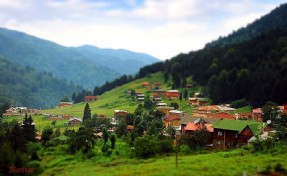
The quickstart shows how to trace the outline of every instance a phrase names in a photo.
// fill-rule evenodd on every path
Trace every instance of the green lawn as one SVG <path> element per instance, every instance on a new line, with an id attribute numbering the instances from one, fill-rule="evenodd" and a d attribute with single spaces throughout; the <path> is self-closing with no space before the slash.
<path id="1" fill-rule="evenodd" d="M 142 159 L 133 159 L 112 157 L 96 156 L 90 159 L 85 159 L 81 158 L 81 154 L 78 153 L 74 155 L 51 155 L 42 162 L 44 165 L 44 171 L 41 175 L 45 176 L 48 175 L 67 175 L 71 176 L 84 175 L 93 175 L 97 176 L 114 175 L 124 176 L 133 175 L 143 176 L 150 175 L 166 176 L 173 175 L 177 176 L 180 175 L 205 175 L 212 176 L 225 175 L 238 176 L 243 174 L 252 175 L 259 171 L 264 171 L 269 166 L 273 169 L 276 164 L 281 164 L 287 170 L 287 154 L 283 151 L 270 152 L 265 154 L 257 153 L 253 154 L 249 151 L 242 149 L 238 149 L 236 150 L 217 152 L 212 152 L 204 154 L 195 154 L 185 155 L 181 154 L 178 159 L 178 167 L 176 168 L 175 161 L 175 157 L 174 153 L 169 156 L 157 156 L 159 157 L 144 160 Z"/>

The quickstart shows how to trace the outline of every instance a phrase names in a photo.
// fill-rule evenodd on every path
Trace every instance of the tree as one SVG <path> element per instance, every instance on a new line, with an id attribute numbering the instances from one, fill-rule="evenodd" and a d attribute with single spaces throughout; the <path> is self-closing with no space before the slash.
<path id="1" fill-rule="evenodd" d="M 263 121 L 266 122 L 267 120 L 271 120 L 271 121 L 275 119 L 276 116 L 278 116 L 278 110 L 279 110 L 276 104 L 277 103 L 271 102 L 266 102 L 262 109 L 263 113 Z"/>
<path id="2" fill-rule="evenodd" d="M 71 153 L 75 153 L 76 151 L 80 151 L 80 150 L 84 153 L 88 153 L 93 147 L 95 143 L 95 137 L 92 130 L 84 128 L 85 127 L 80 127 L 78 131 L 74 134 L 73 133 L 71 137 L 70 135 L 68 142 L 69 146 L 69 150 Z"/>
<path id="3" fill-rule="evenodd" d="M 44 128 L 42 132 L 42 139 L 41 137 L 43 145 L 47 145 L 46 144 L 51 138 L 53 134 L 53 129 L 49 126 L 48 126 Z"/>
<path id="4" fill-rule="evenodd" d="M 106 144 L 108 140 L 109 136 L 109 132 L 108 132 L 107 128 L 103 128 L 103 134 L 104 144 Z"/>
<path id="5" fill-rule="evenodd" d="M 91 110 L 88 103 L 86 103 L 86 105 L 84 109 L 83 119 L 83 123 L 84 122 L 89 119 L 91 119 Z"/>
<path id="6" fill-rule="evenodd" d="M 10 108 L 10 104 L 7 102 L 3 104 L 1 108 L 0 117 L 2 117 L 2 116 L 6 111 L 7 110 Z"/>
<path id="7" fill-rule="evenodd" d="M 183 96 L 186 100 L 188 97 L 188 91 L 189 90 L 185 89 Z"/>
<path id="8" fill-rule="evenodd" d="M 142 158 L 148 158 L 152 156 L 153 156 L 158 153 L 160 148 L 159 147 L 157 140 L 155 137 L 145 136 L 143 137 L 138 137 L 136 138 L 134 144 L 135 142 L 134 148 L 135 146 L 135 153 L 137 157 Z"/>
<path id="9" fill-rule="evenodd" d="M 110 138 L 111 144 L 111 148 L 114 149 L 115 147 L 116 141 L 116 137 L 113 133 Z"/>
<path id="10" fill-rule="evenodd" d="M 62 102 L 70 102 L 70 98 L 67 96 L 66 96 L 62 98 L 61 101 Z"/>
<path id="11" fill-rule="evenodd" d="M 119 138 L 123 136 L 126 136 L 127 134 L 127 124 L 125 120 L 126 119 L 121 119 L 121 120 L 117 129 L 116 130 L 116 134 L 118 138 L 119 136 Z"/>
<path id="12" fill-rule="evenodd" d="M 179 107 L 178 103 L 174 102 L 173 102 L 169 105 L 172 107 L 174 107 L 174 109 L 178 109 Z"/>
<path id="13" fill-rule="evenodd" d="M 27 112 L 26 114 L 22 125 L 23 133 L 24 133 L 24 137 L 27 141 L 31 141 L 31 142 L 35 141 L 36 134 L 36 130 L 35 125 L 34 123 L 31 115 L 30 114 L 28 118 Z"/>
<path id="14" fill-rule="evenodd" d="M 274 119 L 274 129 L 276 132 L 277 139 L 285 141 L 287 140 L 287 113 L 282 113 L 281 115 Z"/>
<path id="15" fill-rule="evenodd" d="M 150 110 L 154 107 L 154 103 L 148 98 L 150 97 L 146 97 L 144 101 L 144 107 L 149 110 Z"/>
<path id="16" fill-rule="evenodd" d="M 26 146 L 27 142 L 24 137 L 23 131 L 19 124 L 17 123 L 16 123 L 13 128 L 11 132 L 11 136 L 10 134 L 9 139 L 12 149 L 15 151 L 17 150 L 24 151 L 26 150 Z"/>
<path id="17" fill-rule="evenodd" d="M 210 136 L 210 134 L 205 126 L 201 128 L 194 131 L 191 137 L 191 147 L 193 147 L 195 149 L 199 147 L 200 148 L 205 147 L 206 144 L 208 139 Z"/>

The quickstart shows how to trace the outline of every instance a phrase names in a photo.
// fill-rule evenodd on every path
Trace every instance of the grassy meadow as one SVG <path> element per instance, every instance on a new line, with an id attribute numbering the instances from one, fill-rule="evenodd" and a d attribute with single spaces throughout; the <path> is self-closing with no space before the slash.
<path id="1" fill-rule="evenodd" d="M 125 156 L 115 155 L 115 152 L 109 157 L 97 155 L 89 159 L 84 158 L 80 152 L 73 155 L 64 154 L 58 146 L 55 153 L 45 153 L 45 158 L 41 161 L 44 171 L 41 175 L 45 176 L 52 175 L 67 175 L 71 176 L 84 175 L 94 175 L 107 176 L 111 175 L 126 176 L 134 175 L 143 176 L 149 175 L 166 176 L 173 175 L 177 176 L 198 175 L 217 176 L 222 175 L 226 176 L 247 175 L 255 175 L 256 172 L 264 172 L 273 171 L 279 163 L 283 168 L 287 169 L 287 160 L 286 147 L 279 150 L 270 151 L 266 153 L 253 153 L 249 150 L 243 149 L 236 149 L 228 151 L 214 152 L 207 152 L 199 154 L 188 154 L 186 155 L 181 153 L 178 158 L 178 168 L 176 165 L 175 154 L 171 154 L 168 156 L 158 156 L 154 158 L 146 159 L 132 159 Z M 123 152 L 126 149 L 122 149 Z"/>

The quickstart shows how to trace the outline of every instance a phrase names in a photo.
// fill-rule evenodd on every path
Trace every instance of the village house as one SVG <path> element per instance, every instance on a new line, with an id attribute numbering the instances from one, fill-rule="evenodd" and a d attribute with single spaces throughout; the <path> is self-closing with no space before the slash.
<path id="1" fill-rule="evenodd" d="M 98 100 L 99 97 L 97 96 L 85 96 L 84 98 L 84 102 L 90 102 Z"/>
<path id="2" fill-rule="evenodd" d="M 236 110 L 234 108 L 226 107 L 228 106 L 218 105 L 206 105 L 208 106 L 204 106 L 198 107 L 193 109 L 193 116 L 202 117 L 207 117 L 207 114 L 210 114 L 220 112 L 227 112 L 232 113 Z"/>
<path id="3" fill-rule="evenodd" d="M 120 117 L 126 117 L 128 113 L 127 111 L 123 110 L 114 110 L 114 119 L 118 119 Z"/>
<path id="4" fill-rule="evenodd" d="M 167 92 L 161 89 L 157 89 L 159 90 L 154 90 L 153 95 L 153 97 L 164 97 L 165 96 L 165 92 Z"/>
<path id="5" fill-rule="evenodd" d="M 145 97 L 145 95 L 140 93 L 138 94 L 136 94 L 137 100 L 138 101 L 144 101 Z"/>
<path id="6" fill-rule="evenodd" d="M 162 88 L 162 87 L 161 83 L 154 82 L 153 84 L 153 88 L 156 90 L 158 90 Z"/>
<path id="7" fill-rule="evenodd" d="M 212 124 L 205 123 L 207 122 L 203 120 L 205 119 L 198 118 L 200 119 L 198 119 L 193 122 L 189 122 L 183 130 L 185 135 L 193 135 L 194 131 L 203 129 L 205 127 L 208 132 L 210 133 L 210 137 L 207 140 L 207 145 L 212 145 L 213 143 L 213 134 L 214 128 L 213 130 Z"/>
<path id="8" fill-rule="evenodd" d="M 161 103 L 162 98 L 160 97 L 153 97 L 153 102 L 159 103 L 160 101 Z"/>
<path id="9" fill-rule="evenodd" d="M 60 102 L 59 107 L 63 108 L 64 107 L 68 107 L 73 105 L 73 102 Z"/>
<path id="10" fill-rule="evenodd" d="M 157 110 L 165 113 L 165 115 L 168 115 L 169 113 L 169 111 L 174 110 L 174 107 L 163 106 L 159 106 L 158 105 Z"/>
<path id="11" fill-rule="evenodd" d="M 179 98 L 181 94 L 178 90 L 169 90 L 165 92 L 165 95 L 167 99 L 179 99 Z"/>
<path id="12" fill-rule="evenodd" d="M 196 106 L 200 106 L 208 103 L 208 101 L 204 98 L 192 97 L 188 99 L 188 103 L 191 105 Z"/>
<path id="13" fill-rule="evenodd" d="M 83 122 L 82 121 L 80 118 L 71 118 L 71 120 L 70 118 L 68 122 L 65 123 L 69 126 L 78 125 L 79 125 Z"/>
<path id="14" fill-rule="evenodd" d="M 257 109 L 252 109 L 252 116 L 253 120 L 255 120 L 261 122 L 263 121 L 263 112 L 261 108 L 255 108 Z"/>
<path id="15" fill-rule="evenodd" d="M 247 112 L 245 113 L 238 113 L 234 114 L 237 120 L 238 119 L 253 120 L 255 119 L 252 119 L 252 113 L 251 112 Z"/>
<path id="16" fill-rule="evenodd" d="M 170 126 L 176 128 L 180 128 L 181 124 L 180 125 L 181 116 L 182 118 L 184 114 L 183 111 L 174 110 L 170 110 L 166 116 L 164 117 L 163 121 L 166 127 Z"/>
<path id="17" fill-rule="evenodd" d="M 257 122 L 255 121 L 237 120 L 222 119 L 217 121 L 211 126 L 214 128 L 213 135 L 213 146 L 214 148 L 223 149 L 228 148 L 237 147 L 244 144 L 247 144 L 249 139 L 253 137 L 254 135 L 258 135 L 262 132 L 263 128 L 263 123 Z"/>

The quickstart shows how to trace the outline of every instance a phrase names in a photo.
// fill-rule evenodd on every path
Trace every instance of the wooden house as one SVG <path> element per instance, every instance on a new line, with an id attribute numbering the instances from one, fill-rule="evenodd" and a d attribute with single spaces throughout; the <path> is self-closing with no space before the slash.
<path id="1" fill-rule="evenodd" d="M 157 89 L 159 90 L 154 90 L 153 95 L 153 97 L 164 97 L 165 96 L 165 92 L 167 92 L 161 89 Z"/>
<path id="2" fill-rule="evenodd" d="M 184 114 L 183 111 L 174 110 L 170 110 L 166 116 L 164 118 L 164 120 L 163 120 L 166 127 L 170 126 L 173 127 L 179 127 L 181 126 L 180 121 L 182 116 L 183 117 Z"/>
<path id="3" fill-rule="evenodd" d="M 208 101 L 204 98 L 192 97 L 188 99 L 188 103 L 191 105 L 196 106 L 200 106 L 208 103 Z"/>
<path id="4" fill-rule="evenodd" d="M 73 118 L 69 119 L 69 121 L 67 123 L 67 125 L 71 126 L 76 125 L 80 125 L 82 122 L 82 120 L 78 118 Z"/>
<path id="5" fill-rule="evenodd" d="M 238 120 L 221 119 L 221 120 L 216 121 L 212 126 L 214 128 L 213 135 L 213 147 L 221 149 L 237 147 L 244 144 L 247 144 L 249 139 L 255 135 L 260 134 L 263 129 L 263 124 L 259 122 L 254 121 Z"/>
<path id="6" fill-rule="evenodd" d="M 98 96 L 85 96 L 84 98 L 84 102 L 90 102 L 98 100 Z"/>
<path id="7" fill-rule="evenodd" d="M 114 118 L 117 119 L 121 116 L 122 117 L 126 117 L 128 113 L 127 111 L 123 110 L 114 110 Z"/>
<path id="8" fill-rule="evenodd" d="M 181 93 L 177 90 L 169 90 L 165 92 L 165 95 L 167 99 L 179 99 Z"/>
<path id="9" fill-rule="evenodd" d="M 205 105 L 207 106 L 202 106 L 195 108 L 194 108 L 193 112 L 193 116 L 202 117 L 207 117 L 207 114 L 210 114 L 220 112 L 227 112 L 231 113 L 235 111 L 235 110 L 236 109 L 225 106 L 221 105 Z"/>
<path id="10" fill-rule="evenodd" d="M 262 108 L 255 108 L 257 109 L 252 109 L 252 116 L 253 120 L 255 120 L 261 122 L 263 121 L 263 113 Z"/>
<path id="11" fill-rule="evenodd" d="M 158 105 L 157 110 L 163 112 L 167 115 L 169 114 L 169 111 L 174 110 L 174 107 L 163 106 L 159 106 Z"/>
<path id="12" fill-rule="evenodd" d="M 73 103 L 71 102 L 60 102 L 59 108 L 60 107 L 68 107 L 73 105 Z"/>

